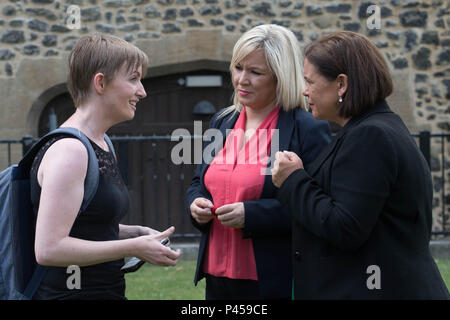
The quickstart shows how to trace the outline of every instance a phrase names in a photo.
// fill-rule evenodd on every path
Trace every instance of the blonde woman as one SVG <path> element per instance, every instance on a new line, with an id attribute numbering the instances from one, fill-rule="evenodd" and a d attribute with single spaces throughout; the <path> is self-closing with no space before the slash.
<path id="1" fill-rule="evenodd" d="M 104 139 L 105 132 L 114 124 L 133 119 L 138 101 L 147 95 L 140 81 L 146 72 L 147 56 L 142 51 L 122 39 L 106 35 L 87 35 L 79 39 L 69 56 L 68 88 L 76 106 L 76 112 L 61 126 L 76 128 L 88 137 L 97 156 L 99 165 L 99 183 L 97 192 L 86 209 L 79 213 L 84 193 L 84 180 L 87 172 L 88 152 L 79 140 L 62 136 L 49 141 L 37 156 L 31 170 L 31 193 L 34 210 L 38 212 L 35 241 L 35 255 L 38 263 L 49 267 L 33 299 L 125 299 L 125 279 L 121 268 L 124 264 L 123 257 L 136 256 L 155 265 L 175 265 L 180 253 L 162 245 L 160 241 L 174 232 L 173 226 L 161 233 L 147 227 L 122 225 L 118 223 L 129 209 L 129 196 L 118 169 L 116 161 Z M 81 267 L 79 288 L 68 288 L 67 283 L 69 275 L 66 268 L 72 264 Z"/>
<path id="2" fill-rule="evenodd" d="M 195 175 L 187 192 L 187 209 L 194 225 L 202 232 L 194 283 L 206 276 L 206 299 L 290 299 L 292 286 L 291 221 L 288 211 L 275 198 L 276 189 L 271 180 L 271 176 L 264 174 L 270 165 L 270 149 L 275 145 L 280 150 L 290 150 L 303 156 L 309 165 L 330 140 L 330 130 L 327 122 L 315 120 L 305 109 L 305 101 L 302 95 L 303 82 L 302 58 L 295 35 L 286 28 L 275 25 L 260 25 L 246 32 L 235 44 L 230 69 L 234 90 L 234 105 L 213 116 L 210 126 L 223 133 L 223 147 L 214 154 L 211 163 L 205 161 L 197 167 Z"/>

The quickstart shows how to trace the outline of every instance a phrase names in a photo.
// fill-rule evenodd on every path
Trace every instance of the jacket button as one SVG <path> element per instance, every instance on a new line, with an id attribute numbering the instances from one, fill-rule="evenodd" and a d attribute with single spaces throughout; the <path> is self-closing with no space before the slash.
<path id="1" fill-rule="evenodd" d="M 301 255 L 300 251 L 295 251 L 294 255 L 295 259 L 300 260 L 301 259 Z"/>

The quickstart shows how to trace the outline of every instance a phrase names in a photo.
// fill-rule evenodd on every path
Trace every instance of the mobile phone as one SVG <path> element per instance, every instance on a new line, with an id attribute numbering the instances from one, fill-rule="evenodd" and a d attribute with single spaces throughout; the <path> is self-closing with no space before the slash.
<path id="1" fill-rule="evenodd" d="M 170 240 L 169 238 L 165 238 L 161 240 L 161 244 L 167 246 L 170 244 Z"/>
<path id="2" fill-rule="evenodd" d="M 136 257 L 133 257 L 129 259 L 121 269 L 124 273 L 134 272 L 138 270 L 146 261 L 144 260 L 142 260 Z M 161 240 L 161 244 L 165 245 L 169 245 L 170 244 L 170 240 L 169 238 L 165 238 Z"/>
<path id="3" fill-rule="evenodd" d="M 129 259 L 121 269 L 124 273 L 134 272 L 138 270 L 145 262 L 145 260 L 142 260 L 136 257 L 133 257 Z"/>

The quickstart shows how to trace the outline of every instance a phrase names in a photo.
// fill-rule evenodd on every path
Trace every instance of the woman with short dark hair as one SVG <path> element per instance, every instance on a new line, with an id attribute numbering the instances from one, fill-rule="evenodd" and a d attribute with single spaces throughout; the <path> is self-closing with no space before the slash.
<path id="1" fill-rule="evenodd" d="M 294 284 L 294 298 L 299 299 L 449 299 L 449 294 L 429 250 L 432 208 L 432 182 L 428 165 L 400 117 L 392 112 L 384 99 L 392 92 L 392 81 L 386 64 L 380 52 L 366 37 L 352 32 L 338 32 L 326 36 L 308 45 L 305 51 L 304 75 L 306 86 L 303 92 L 316 119 L 335 121 L 343 127 L 306 172 L 301 159 L 293 152 L 278 152 L 272 173 L 273 182 L 279 189 L 277 197 L 281 203 L 287 205 L 293 218 Z"/>
<path id="2" fill-rule="evenodd" d="M 341 96 L 339 112 L 339 116 L 346 118 L 355 116 L 372 107 L 376 102 L 384 99 L 392 93 L 393 87 L 391 76 L 387 65 L 381 53 L 374 44 L 355 33 L 349 32 L 341 32 L 328 35 L 306 46 L 305 51 L 305 56 L 308 60 L 308 62 L 314 65 L 322 76 L 331 81 L 335 79 L 341 74 L 347 74 L 348 87 L 345 94 Z"/>

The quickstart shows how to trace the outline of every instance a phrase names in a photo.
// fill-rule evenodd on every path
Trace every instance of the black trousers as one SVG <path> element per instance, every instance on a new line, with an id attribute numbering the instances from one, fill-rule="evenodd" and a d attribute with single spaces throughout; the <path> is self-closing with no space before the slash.
<path id="1" fill-rule="evenodd" d="M 222 277 L 217 277 L 207 274 L 206 277 L 206 281 L 205 300 L 259 300 L 263 298 L 260 293 L 259 285 L 258 281 L 253 280 L 237 279 L 233 279 Z"/>

